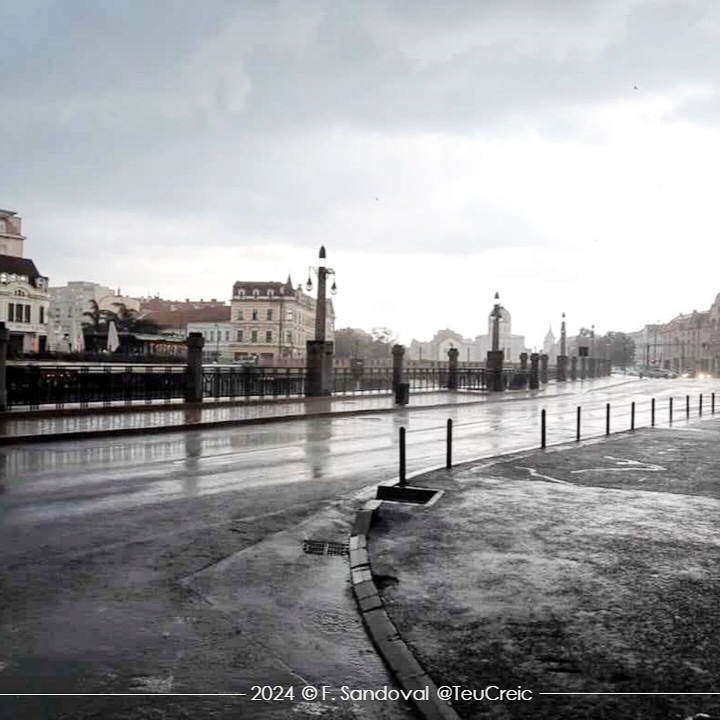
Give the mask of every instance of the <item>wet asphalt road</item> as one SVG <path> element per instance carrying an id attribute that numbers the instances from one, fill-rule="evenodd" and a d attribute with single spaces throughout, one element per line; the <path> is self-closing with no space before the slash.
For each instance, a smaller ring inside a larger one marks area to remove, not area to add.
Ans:
<path id="1" fill-rule="evenodd" d="M 636 400 L 636 426 L 650 424 L 650 397 L 657 398 L 657 423 L 668 422 L 668 397 L 673 396 L 676 422 L 685 419 L 685 395 L 691 395 L 691 417 L 698 414 L 698 395 L 704 392 L 704 412 L 710 413 L 710 393 L 720 391 L 719 381 L 673 380 L 635 380 L 611 388 L 594 389 L 592 382 L 574 383 L 575 394 L 527 400 L 508 397 L 452 408 L 290 422 L 237 428 L 1 448 L 0 555 L 4 567 L 0 621 L 0 693 L 192 693 L 249 692 L 253 684 L 300 688 L 304 684 L 374 688 L 391 682 L 360 626 L 349 591 L 346 560 L 303 554 L 302 539 L 345 540 L 354 510 L 379 481 L 397 478 L 398 428 L 407 427 L 408 473 L 444 465 L 446 420 L 454 419 L 454 462 L 538 445 L 540 408 L 547 410 L 549 444 L 575 438 L 575 407 L 583 405 L 583 436 L 604 433 L 606 403 L 611 402 L 611 431 L 630 428 L 630 401 Z M 114 717 L 404 718 L 413 716 L 401 703 L 306 702 L 296 696 L 292 701 L 254 702 L 246 698 L 1 698 L 1 717 Z"/>

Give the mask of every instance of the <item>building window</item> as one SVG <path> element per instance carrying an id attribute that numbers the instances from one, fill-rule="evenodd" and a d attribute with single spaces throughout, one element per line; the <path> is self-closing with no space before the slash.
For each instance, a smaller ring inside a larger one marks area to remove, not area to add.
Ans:
<path id="1" fill-rule="evenodd" d="M 259 297 L 259 290 L 255 289 L 253 291 L 253 297 L 255 298 Z"/>
<path id="2" fill-rule="evenodd" d="M 272 321 L 273 317 L 273 310 L 271 309 L 267 309 L 266 313 L 266 317 L 267 321 Z"/>
<path id="3" fill-rule="evenodd" d="M 227 330 L 225 332 L 225 340 L 227 343 L 230 339 L 230 332 L 231 331 Z"/>
<path id="4" fill-rule="evenodd" d="M 243 330 L 238 330 L 237 333 L 237 342 L 243 342 L 244 335 Z"/>
<path id="5" fill-rule="evenodd" d="M 272 343 L 272 332 L 271 330 L 267 330 L 266 333 L 266 337 L 265 339 L 266 343 Z"/>
<path id="6" fill-rule="evenodd" d="M 257 330 L 252 330 L 251 333 L 251 341 L 256 344 L 258 335 L 257 333 Z"/>
<path id="7" fill-rule="evenodd" d="M 8 306 L 8 321 L 13 322 L 15 318 L 15 313 L 14 315 L 15 307 L 14 303 L 9 303 Z"/>
<path id="8" fill-rule="evenodd" d="M 287 331 L 286 334 L 286 340 L 287 344 L 292 345 L 292 333 L 291 331 Z"/>
<path id="9" fill-rule="evenodd" d="M 238 311 L 237 315 L 237 319 L 238 321 L 242 321 L 244 320 L 243 311 L 242 309 Z"/>
<path id="10" fill-rule="evenodd" d="M 209 333 L 209 340 L 212 342 L 214 339 L 214 331 L 210 330 Z"/>
<path id="11" fill-rule="evenodd" d="M 252 319 L 253 321 L 257 321 L 258 319 L 258 311 L 257 309 L 253 309 L 252 312 Z"/>
<path id="12" fill-rule="evenodd" d="M 267 296 L 270 298 L 274 296 L 274 291 L 271 289 L 269 289 L 267 293 Z"/>
<path id="13" fill-rule="evenodd" d="M 39 323 L 41 324 L 45 324 L 45 308 L 44 306 L 40 306 L 39 311 Z"/>

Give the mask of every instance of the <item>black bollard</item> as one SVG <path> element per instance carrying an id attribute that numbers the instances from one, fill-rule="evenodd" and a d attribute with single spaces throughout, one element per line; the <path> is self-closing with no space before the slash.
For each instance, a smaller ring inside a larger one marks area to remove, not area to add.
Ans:
<path id="1" fill-rule="evenodd" d="M 541 448 L 545 449 L 546 445 L 546 413 L 545 409 L 542 409 L 541 414 Z"/>
<path id="2" fill-rule="evenodd" d="M 702 416 L 703 408 L 703 397 L 702 392 L 699 397 L 699 416 Z"/>
<path id="3" fill-rule="evenodd" d="M 672 425 L 673 421 L 673 397 L 669 398 L 669 424 Z"/>
<path id="4" fill-rule="evenodd" d="M 400 485 L 406 485 L 406 458 L 405 429 L 404 427 L 400 427 L 399 432 L 399 471 Z"/>
<path id="5" fill-rule="evenodd" d="M 688 394 L 686 397 L 686 418 L 689 419 L 690 415 L 690 397 Z"/>
<path id="6" fill-rule="evenodd" d="M 651 426 L 654 427 L 655 425 L 655 398 L 652 398 L 651 403 Z"/>
<path id="7" fill-rule="evenodd" d="M 714 391 L 711 395 L 711 413 L 714 414 L 715 412 L 715 395 Z"/>
<path id="8" fill-rule="evenodd" d="M 635 401 L 632 401 L 631 406 L 631 425 L 630 429 L 634 431 L 635 427 Z"/>
<path id="9" fill-rule="evenodd" d="M 447 422 L 446 449 L 446 468 L 448 469 L 452 468 L 452 430 L 453 424 L 452 419 L 448 419 Z"/>
<path id="10" fill-rule="evenodd" d="M 579 442 L 581 438 L 581 407 L 579 406 L 577 407 L 576 430 L 576 441 Z"/>
<path id="11" fill-rule="evenodd" d="M 610 435 L 610 413 L 611 415 L 610 403 L 606 403 L 606 435 Z"/>

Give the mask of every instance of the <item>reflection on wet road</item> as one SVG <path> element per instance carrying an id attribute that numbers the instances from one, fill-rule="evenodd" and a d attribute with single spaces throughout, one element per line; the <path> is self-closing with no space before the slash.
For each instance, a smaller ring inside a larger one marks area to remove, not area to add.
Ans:
<path id="1" fill-rule="evenodd" d="M 610 388 L 594 389 L 591 383 L 575 383 L 577 394 L 516 400 L 508 395 L 488 402 L 431 410 L 398 409 L 395 413 L 350 417 L 324 418 L 226 429 L 202 430 L 139 437 L 111 438 L 0 449 L 0 471 L 4 493 L 0 497 L 0 512 L 4 524 L 36 522 L 112 510 L 128 510 L 141 505 L 210 494 L 245 492 L 257 487 L 280 487 L 308 481 L 328 483 L 338 479 L 357 480 L 358 487 L 396 477 L 398 428 L 407 428 L 408 473 L 444 464 L 446 419 L 453 418 L 455 462 L 539 445 L 540 409 L 546 408 L 548 444 L 574 439 L 576 407 L 582 405 L 583 437 L 602 435 L 605 429 L 605 404 L 612 403 L 611 428 L 613 432 L 630 428 L 630 402 L 636 401 L 636 427 L 650 424 L 650 398 L 657 397 L 656 424 L 668 423 L 668 398 L 673 395 L 676 422 L 685 419 L 685 395 L 691 395 L 691 417 L 697 417 L 699 392 L 705 393 L 705 413 L 710 414 L 710 393 L 720 387 L 718 381 L 634 381 Z"/>

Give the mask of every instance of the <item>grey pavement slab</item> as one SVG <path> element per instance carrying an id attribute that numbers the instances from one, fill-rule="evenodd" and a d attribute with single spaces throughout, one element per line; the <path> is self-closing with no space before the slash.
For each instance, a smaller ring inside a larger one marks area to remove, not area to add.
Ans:
<path id="1" fill-rule="evenodd" d="M 474 462 L 414 478 L 413 484 L 444 488 L 445 496 L 431 508 L 384 503 L 369 534 L 368 548 L 375 581 L 393 623 L 435 683 L 478 693 L 488 687 L 532 690 L 532 701 L 459 698 L 452 704 L 462 718 L 619 718 L 720 718 L 720 680 L 720 455 L 720 419 L 711 418 L 668 429 L 646 429 L 602 439 Z"/>

